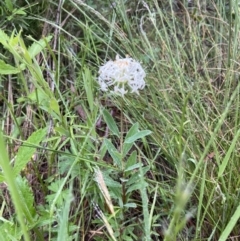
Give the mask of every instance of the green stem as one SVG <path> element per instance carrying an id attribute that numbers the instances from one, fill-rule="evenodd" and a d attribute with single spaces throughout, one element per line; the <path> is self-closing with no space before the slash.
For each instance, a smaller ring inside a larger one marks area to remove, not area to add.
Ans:
<path id="1" fill-rule="evenodd" d="M 120 132 L 121 134 L 120 139 L 120 144 L 121 160 L 121 168 L 123 172 L 124 170 L 124 165 L 123 150 L 124 152 L 123 147 L 123 137 L 124 139 L 123 134 L 124 129 L 123 126 L 123 101 L 121 98 L 121 116 L 120 125 L 121 125 L 120 129 L 121 127 Z"/>
<path id="2" fill-rule="evenodd" d="M 7 152 L 6 151 L 4 140 L 2 131 L 1 133 L 0 131 L 0 153 L 1 151 L 0 160 L 0 165 L 3 171 L 5 180 L 6 180 L 11 196 L 17 215 L 19 223 L 21 227 L 25 241 L 30 241 L 30 240 L 26 224 L 25 223 L 23 211 L 21 202 L 18 200 L 21 200 L 16 183 L 12 168 L 11 168 Z"/>

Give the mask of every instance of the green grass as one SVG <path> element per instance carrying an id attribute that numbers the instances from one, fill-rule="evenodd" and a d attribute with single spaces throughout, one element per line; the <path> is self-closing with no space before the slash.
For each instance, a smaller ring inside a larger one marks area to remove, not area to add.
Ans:
<path id="1" fill-rule="evenodd" d="M 119 1 L 112 7 L 110 1 L 68 1 L 57 3 L 49 1 L 34 4 L 18 1 L 6 0 L 0 12 L 0 77 L 1 125 L 0 150 L 1 181 L 0 204 L 0 240 L 7 240 L 149 240 L 177 241 L 182 240 L 238 240 L 240 225 L 239 197 L 239 63 L 239 11 L 237 1 L 230 1 L 229 6 L 223 1 L 193 1 L 192 6 L 185 1 Z M 118 53 L 122 57 L 128 55 L 140 62 L 146 72 L 146 87 L 138 94 L 127 94 L 124 98 L 101 91 L 97 81 L 99 67 L 110 59 L 114 59 Z"/>

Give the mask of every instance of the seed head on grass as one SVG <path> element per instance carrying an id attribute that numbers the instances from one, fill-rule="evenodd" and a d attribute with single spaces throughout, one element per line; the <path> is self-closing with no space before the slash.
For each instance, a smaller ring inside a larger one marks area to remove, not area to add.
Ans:
<path id="1" fill-rule="evenodd" d="M 100 67 L 98 81 L 102 91 L 108 91 L 109 87 L 112 86 L 114 87 L 113 93 L 119 94 L 123 97 L 130 89 L 131 93 L 135 93 L 139 94 L 138 90 L 145 88 L 145 83 L 144 79 L 146 75 L 140 63 L 129 57 L 121 59 L 117 54 L 115 62 L 111 60 L 104 65 Z"/>
<path id="2" fill-rule="evenodd" d="M 103 174 L 102 173 L 100 169 L 98 168 L 96 168 L 95 171 L 95 180 L 97 183 L 100 190 L 104 197 L 106 203 L 111 213 L 111 214 L 115 215 L 114 209 L 110 195 L 108 189 L 104 180 Z"/>
<path id="3" fill-rule="evenodd" d="M 108 220 L 97 204 L 94 204 L 94 208 L 97 213 L 97 215 L 101 220 L 102 218 L 103 223 L 104 223 L 107 230 L 112 239 L 112 240 L 117 241 L 115 237 L 114 236 L 114 232 L 112 228 L 112 227 L 108 221 Z"/>

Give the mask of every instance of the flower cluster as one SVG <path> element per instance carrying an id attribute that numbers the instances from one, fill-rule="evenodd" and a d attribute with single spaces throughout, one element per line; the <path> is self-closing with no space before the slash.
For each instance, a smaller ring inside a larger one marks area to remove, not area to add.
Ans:
<path id="1" fill-rule="evenodd" d="M 110 60 L 104 65 L 100 67 L 98 81 L 102 91 L 108 91 L 109 87 L 112 86 L 114 87 L 113 92 L 123 96 L 130 90 L 132 94 L 134 92 L 138 93 L 138 89 L 144 89 L 145 85 L 144 77 L 146 76 L 145 72 L 140 64 L 140 63 L 129 57 L 124 58 L 120 59 L 118 54 L 115 61 Z"/>

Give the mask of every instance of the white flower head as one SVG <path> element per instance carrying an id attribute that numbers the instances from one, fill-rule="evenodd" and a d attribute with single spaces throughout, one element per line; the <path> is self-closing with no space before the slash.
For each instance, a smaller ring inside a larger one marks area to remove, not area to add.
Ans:
<path id="1" fill-rule="evenodd" d="M 130 89 L 131 93 L 137 92 L 137 94 L 139 89 L 143 89 L 145 87 L 145 83 L 144 79 L 146 75 L 140 63 L 129 57 L 123 58 L 121 60 L 117 54 L 115 61 L 110 60 L 104 65 L 100 67 L 98 81 L 100 85 L 102 91 L 108 91 L 109 87 L 113 85 L 113 92 L 119 94 L 123 97 Z"/>

